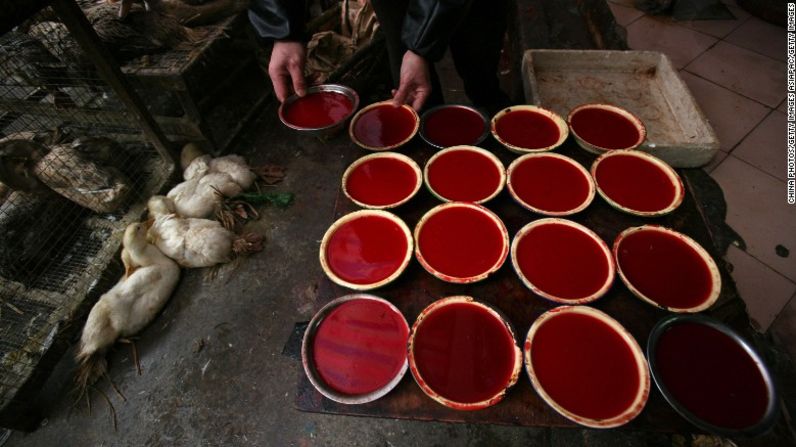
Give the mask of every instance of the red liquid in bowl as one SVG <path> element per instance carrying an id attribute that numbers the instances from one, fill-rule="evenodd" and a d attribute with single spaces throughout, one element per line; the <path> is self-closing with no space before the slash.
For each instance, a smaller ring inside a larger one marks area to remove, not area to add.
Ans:
<path id="1" fill-rule="evenodd" d="M 665 307 L 683 309 L 696 307 L 704 303 L 710 296 L 713 284 L 710 270 L 706 262 L 695 249 L 674 235 L 654 230 L 644 230 L 627 235 L 619 244 L 617 258 L 618 265 L 624 275 L 631 284 L 646 297 Z"/>
<path id="2" fill-rule="evenodd" d="M 609 325 L 593 316 L 570 312 L 562 312 L 544 322 L 535 334 L 530 346 L 533 369 L 543 390 L 559 405 L 575 415 L 598 420 L 617 417 L 631 407 L 640 388 L 640 374 L 630 345 Z"/>
<path id="3" fill-rule="evenodd" d="M 406 348 L 408 337 L 408 327 L 403 317 L 384 303 L 372 300 L 361 299 L 344 302 L 328 314 L 319 325 L 312 344 L 314 366 L 322 380 L 331 388 L 340 393 L 351 395 L 362 395 L 378 390 L 389 384 L 400 372 L 406 361 Z"/>
<path id="4" fill-rule="evenodd" d="M 556 157 L 533 157 L 525 160 L 516 166 L 512 171 L 510 181 L 513 191 L 523 202 L 537 209 L 550 212 L 563 212 L 570 211 L 579 207 L 589 198 L 590 186 L 588 180 L 581 171 L 571 163 Z"/>
<path id="5" fill-rule="evenodd" d="M 424 118 L 423 133 L 427 140 L 441 147 L 447 147 L 459 145 L 473 145 L 477 143 L 485 131 L 485 123 L 482 115 L 469 109 L 461 107 L 444 107 L 430 113 Z"/>
<path id="6" fill-rule="evenodd" d="M 428 182 L 432 189 L 443 197 L 453 201 L 460 201 L 475 202 L 483 200 L 494 194 L 501 185 L 501 172 L 492 160 L 484 154 L 470 150 L 454 150 L 445 153 L 436 158 L 428 167 Z"/>
<path id="7" fill-rule="evenodd" d="M 501 321 L 482 307 L 465 303 L 454 303 L 438 308 L 428 315 L 416 329 L 413 345 L 413 353 L 415 364 L 420 375 L 430 388 L 446 399 L 460 403 L 477 403 L 492 398 L 507 387 L 510 382 L 515 362 L 514 339 Z"/>
<path id="8" fill-rule="evenodd" d="M 351 100 L 343 94 L 335 92 L 325 91 L 308 94 L 298 99 L 285 107 L 283 111 L 284 119 L 289 123 L 297 127 L 310 128 L 321 128 L 333 125 L 343 120 L 352 112 L 353 104 Z"/>
<path id="9" fill-rule="evenodd" d="M 595 172 L 595 179 L 601 190 L 612 200 L 622 206 L 636 211 L 653 212 L 665 210 L 674 203 L 678 192 L 673 181 L 662 168 L 650 161 L 637 156 L 623 154 L 604 158 L 600 161 Z"/>
<path id="10" fill-rule="evenodd" d="M 608 258 L 598 242 L 582 231 L 565 224 L 551 223 L 534 227 L 524 235 L 517 246 L 516 257 L 520 271 L 530 282 L 543 291 L 555 297 L 573 300 L 589 297 L 599 291 L 605 284 L 609 276 L 610 265 Z"/>
<path id="11" fill-rule="evenodd" d="M 606 149 L 622 149 L 631 147 L 637 144 L 640 137 L 640 132 L 634 123 L 624 116 L 616 112 L 600 108 L 585 108 L 574 114 L 571 119 L 572 130 L 581 138 L 591 144 Z"/>
<path id="12" fill-rule="evenodd" d="M 734 429 L 747 428 L 759 422 L 764 416 L 768 402 L 768 391 L 762 374 L 752 357 L 737 343 L 724 333 L 703 324 L 685 322 L 674 325 L 667 329 L 658 341 L 656 352 L 656 367 L 665 386 L 678 402 L 700 419 L 716 426 Z"/>
<path id="13" fill-rule="evenodd" d="M 415 129 L 416 121 L 414 115 L 404 107 L 395 107 L 390 104 L 384 104 L 373 107 L 361 114 L 354 123 L 353 132 L 355 138 L 361 143 L 367 146 L 379 148 L 397 145 L 409 138 Z"/>
<path id="14" fill-rule="evenodd" d="M 406 236 L 398 224 L 387 218 L 379 216 L 363 216 L 344 223 L 336 229 L 328 241 L 325 253 L 328 266 L 337 276 L 348 282 L 355 284 L 373 284 L 388 278 L 399 269 L 406 255 L 408 244 Z"/>
<path id="15" fill-rule="evenodd" d="M 428 218 L 419 233 L 418 242 L 421 254 L 427 263 L 435 270 L 445 275 L 457 278 L 467 278 L 484 274 L 494 267 L 501 259 L 505 245 L 503 234 L 495 221 L 483 212 L 467 207 L 450 207 L 439 212 Z"/>
<path id="16" fill-rule="evenodd" d="M 548 147 L 554 145 L 560 137 L 560 130 L 554 121 L 550 118 L 540 113 L 527 110 L 513 110 L 499 118 L 495 125 L 495 129 L 500 138 L 512 145 L 517 147 L 529 149 L 539 149 Z"/>
<path id="17" fill-rule="evenodd" d="M 350 196 L 358 202 L 373 206 L 384 206 L 393 204 L 403 201 L 413 193 L 417 185 L 418 179 L 417 174 L 410 164 L 393 157 L 378 157 L 367 160 L 355 167 L 349 174 L 346 181 L 346 190 Z"/>

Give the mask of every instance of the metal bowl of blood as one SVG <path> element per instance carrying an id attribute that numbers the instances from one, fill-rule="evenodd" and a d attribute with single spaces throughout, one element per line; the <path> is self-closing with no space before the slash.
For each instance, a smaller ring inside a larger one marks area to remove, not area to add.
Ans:
<path id="1" fill-rule="evenodd" d="M 584 104 L 572 109 L 568 116 L 567 123 L 577 143 L 582 149 L 598 155 L 612 150 L 623 149 L 635 149 L 643 143 L 646 137 L 646 129 L 642 121 L 635 115 L 629 111 L 613 105 L 603 104 Z"/>
<path id="2" fill-rule="evenodd" d="M 707 432 L 730 438 L 758 436 L 768 431 L 776 421 L 778 413 L 778 398 L 772 376 L 760 356 L 749 342 L 728 326 L 714 319 L 702 315 L 690 314 L 669 316 L 659 321 L 650 333 L 647 346 L 647 356 L 652 376 L 658 388 L 670 405 L 684 418 L 697 427 Z"/>
<path id="3" fill-rule="evenodd" d="M 321 136 L 331 134 L 342 128 L 347 120 L 352 116 L 359 106 L 359 95 L 351 88 L 343 85 L 333 84 L 324 84 L 307 88 L 306 94 L 300 97 L 295 94 L 289 97 L 279 106 L 278 113 L 280 119 L 284 125 L 292 129 L 314 136 Z"/>
<path id="4" fill-rule="evenodd" d="M 377 296 L 359 293 L 340 297 L 325 305 L 311 320 L 304 334 L 301 353 L 303 366 L 308 379 L 321 394 L 334 401 L 346 404 L 361 404 L 375 400 L 390 392 L 400 381 L 408 368 L 407 349 L 409 326 L 404 316 L 394 305 Z"/>
<path id="5" fill-rule="evenodd" d="M 457 104 L 449 104 L 433 107 L 422 114 L 419 134 L 423 140 L 433 147 L 440 149 L 454 146 L 465 145 L 476 146 L 485 140 L 489 133 L 489 121 L 485 115 L 473 107 Z"/>

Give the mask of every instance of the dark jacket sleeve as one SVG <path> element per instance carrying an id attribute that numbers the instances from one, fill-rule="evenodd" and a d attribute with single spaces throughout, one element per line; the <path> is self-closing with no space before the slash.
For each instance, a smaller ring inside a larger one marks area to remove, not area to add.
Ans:
<path id="1" fill-rule="evenodd" d="M 306 41 L 305 23 L 306 5 L 304 0 L 252 0 L 248 14 L 251 22 L 258 35 L 266 40 Z"/>
<path id="2" fill-rule="evenodd" d="M 457 27 L 467 13 L 471 0 L 410 0 L 402 31 L 402 39 L 407 48 L 430 61 L 435 62 L 442 58 L 451 38 Z"/>

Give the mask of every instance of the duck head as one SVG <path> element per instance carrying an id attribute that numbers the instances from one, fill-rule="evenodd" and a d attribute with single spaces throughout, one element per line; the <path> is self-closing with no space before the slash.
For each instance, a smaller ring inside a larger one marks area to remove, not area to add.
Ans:
<path id="1" fill-rule="evenodd" d="M 156 218 L 160 216 L 171 214 L 175 213 L 175 206 L 173 200 L 165 196 L 157 195 L 150 198 L 147 204 L 149 216 L 151 218 Z"/>
<path id="2" fill-rule="evenodd" d="M 144 248 L 147 244 L 147 227 L 144 223 L 139 222 L 128 225 L 123 238 L 123 243 L 124 247 L 133 250 Z"/>
<path id="3" fill-rule="evenodd" d="M 204 151 L 201 150 L 197 144 L 193 143 L 186 143 L 183 147 L 181 151 L 180 160 L 181 167 L 183 171 L 188 167 L 193 160 L 201 156 L 206 155 Z"/>

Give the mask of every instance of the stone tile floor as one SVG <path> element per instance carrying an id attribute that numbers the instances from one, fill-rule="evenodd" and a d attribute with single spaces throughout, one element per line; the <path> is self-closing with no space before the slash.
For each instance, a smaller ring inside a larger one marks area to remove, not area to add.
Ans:
<path id="1" fill-rule="evenodd" d="M 733 276 L 755 322 L 761 331 L 769 331 L 778 336 L 796 360 L 796 253 L 787 253 L 796 249 L 796 207 L 786 203 L 785 77 L 786 30 L 752 16 L 730 0 L 726 1 L 736 20 L 678 22 L 668 17 L 649 16 L 634 8 L 632 0 L 608 0 L 617 22 L 626 28 L 631 49 L 661 51 L 669 55 L 716 131 L 722 148 L 706 169 L 722 187 L 728 207 L 727 221 L 747 243 L 746 251 L 731 246 L 726 258 L 733 266 Z"/>

